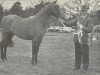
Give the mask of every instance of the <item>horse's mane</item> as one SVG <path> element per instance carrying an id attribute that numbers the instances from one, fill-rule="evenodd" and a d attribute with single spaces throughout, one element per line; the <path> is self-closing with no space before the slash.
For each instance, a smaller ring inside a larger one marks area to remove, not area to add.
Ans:
<path id="1" fill-rule="evenodd" d="M 39 12 L 34 15 L 36 15 L 40 13 L 42 9 L 43 10 L 50 2 L 46 2 L 48 3 L 45 3 L 43 7 L 41 8 Z"/>
<path id="2" fill-rule="evenodd" d="M 38 13 L 35 13 L 37 14 L 29 17 L 27 17 L 31 19 L 38 15 L 42 14 L 40 13 L 42 12 L 48 8 L 49 3 L 48 3 L 44 5 Z"/>
<path id="3" fill-rule="evenodd" d="M 44 10 L 50 9 L 52 5 L 53 6 L 54 5 L 50 2 L 48 3 L 46 3 L 43 8 L 42 7 L 39 13 L 37 14 L 40 14 L 42 12 L 46 12 Z"/>
<path id="4" fill-rule="evenodd" d="M 42 10 L 47 8 L 47 6 L 51 3 L 49 2 L 45 4 L 44 3 L 43 9 L 42 7 L 40 11 L 42 11 Z"/>
<path id="5" fill-rule="evenodd" d="M 44 6 L 41 8 L 41 10 L 40 10 L 41 11 L 36 14 L 36 15 L 34 15 L 27 18 L 26 19 L 33 19 L 36 16 L 41 14 L 41 12 L 45 12 L 44 10 L 49 9 L 52 6 L 52 3 L 51 2 L 46 3 Z M 5 19 L 6 17 L 10 17 L 11 18 L 11 17 L 14 18 L 15 16 L 19 18 L 23 18 L 16 15 L 12 15 L 11 13 L 10 15 L 4 17 Z M 25 19 L 25 18 L 24 19 Z"/>

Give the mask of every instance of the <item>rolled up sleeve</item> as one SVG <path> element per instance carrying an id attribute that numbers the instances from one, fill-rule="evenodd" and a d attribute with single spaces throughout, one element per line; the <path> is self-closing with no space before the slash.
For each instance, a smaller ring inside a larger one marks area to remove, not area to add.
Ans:
<path id="1" fill-rule="evenodd" d="M 94 20 L 89 19 L 86 24 L 89 26 L 85 27 L 85 25 L 82 30 L 84 31 L 82 32 L 91 33 L 93 29 L 93 24 L 94 26 L 93 21 Z"/>

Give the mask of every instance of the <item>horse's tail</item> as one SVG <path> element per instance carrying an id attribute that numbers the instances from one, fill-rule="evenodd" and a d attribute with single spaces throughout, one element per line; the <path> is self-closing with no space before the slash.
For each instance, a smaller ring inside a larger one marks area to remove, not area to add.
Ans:
<path id="1" fill-rule="evenodd" d="M 15 46 L 14 45 L 14 41 L 13 43 L 12 39 L 14 35 L 12 32 L 8 32 L 7 35 L 8 46 L 11 47 Z"/>
<path id="2" fill-rule="evenodd" d="M 6 17 L 2 18 L 1 22 L 0 23 L 0 29 L 2 27 L 4 22 L 3 22 L 5 18 Z"/>
<path id="3" fill-rule="evenodd" d="M 3 16 L 0 16 L 0 29 L 1 27 L 1 22 L 3 18 Z"/>

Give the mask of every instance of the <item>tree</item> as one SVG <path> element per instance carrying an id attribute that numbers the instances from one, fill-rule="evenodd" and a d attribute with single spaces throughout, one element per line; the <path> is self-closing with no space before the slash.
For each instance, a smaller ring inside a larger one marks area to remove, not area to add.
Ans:
<path id="1" fill-rule="evenodd" d="M 100 0 L 68 0 L 68 2 L 64 3 L 61 9 L 63 9 L 64 13 L 65 11 L 67 16 L 68 14 L 72 16 L 72 15 L 79 16 L 80 11 L 82 6 L 85 5 L 89 6 L 90 10 L 89 8 L 89 13 L 88 14 L 93 20 L 95 25 L 96 23 L 97 25 L 96 21 L 96 17 L 95 13 L 98 9 L 99 7 L 100 9 Z"/>
<path id="2" fill-rule="evenodd" d="M 34 9 L 34 14 L 37 14 L 41 9 L 41 7 L 42 9 L 44 5 L 42 1 L 41 2 L 41 3 L 36 5 Z"/>
<path id="3" fill-rule="evenodd" d="M 22 17 L 27 17 L 35 15 L 41 11 L 41 9 L 48 3 L 44 3 L 42 0 L 41 2 L 36 4 L 36 5 L 31 2 L 33 1 L 30 1 L 31 3 L 34 7 L 35 8 L 31 7 L 27 8 L 24 10 L 22 15 L 24 16 Z"/>
<path id="4" fill-rule="evenodd" d="M 1 22 L 1 21 L 3 17 L 3 8 L 1 4 L 0 7 L 0 24 Z"/>
<path id="5" fill-rule="evenodd" d="M 19 2 L 15 2 L 14 4 L 9 11 L 10 11 L 11 14 L 15 14 L 16 15 L 21 16 L 22 8 L 21 3 Z"/>
<path id="6" fill-rule="evenodd" d="M 69 1 L 63 4 L 65 5 L 63 5 L 66 10 L 66 12 L 68 12 L 72 14 L 70 15 L 79 13 L 80 9 L 81 9 L 82 5 L 88 5 L 90 8 L 90 12 L 95 12 L 100 6 L 100 0 L 67 0 Z"/>
<path id="7" fill-rule="evenodd" d="M 26 8 L 26 9 L 22 11 L 22 17 L 26 18 L 34 15 L 34 8 L 30 7 L 28 8 Z"/>

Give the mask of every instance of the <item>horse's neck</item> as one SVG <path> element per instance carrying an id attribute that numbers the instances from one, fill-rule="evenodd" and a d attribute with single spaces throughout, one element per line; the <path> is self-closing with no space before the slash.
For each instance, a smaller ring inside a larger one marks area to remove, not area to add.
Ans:
<path id="1" fill-rule="evenodd" d="M 77 30 L 78 32 L 82 31 L 82 27 L 81 29 L 82 26 L 83 25 L 78 22 L 77 23 Z"/>
<path id="2" fill-rule="evenodd" d="M 37 15 L 38 17 L 38 21 L 42 22 L 41 23 L 41 25 L 46 26 L 48 18 L 49 18 L 50 14 L 51 13 L 47 10 L 49 9 L 45 9 L 44 11 L 44 9 Z"/>

